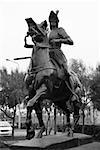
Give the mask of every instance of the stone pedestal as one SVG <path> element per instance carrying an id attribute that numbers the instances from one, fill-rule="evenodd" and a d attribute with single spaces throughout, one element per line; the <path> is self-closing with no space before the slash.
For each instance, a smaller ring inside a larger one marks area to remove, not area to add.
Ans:
<path id="1" fill-rule="evenodd" d="M 41 138 L 40 139 L 34 138 L 30 140 L 26 140 L 20 141 L 16 143 L 9 145 L 10 149 L 13 150 L 43 150 L 41 149 L 46 150 L 51 150 L 49 149 L 58 150 L 65 149 L 74 147 L 84 144 L 86 144 L 90 142 L 92 142 L 92 137 L 88 135 L 76 133 L 75 132 L 73 137 L 67 137 L 65 132 L 64 134 L 63 134 L 59 134 L 55 135 L 44 136 Z"/>

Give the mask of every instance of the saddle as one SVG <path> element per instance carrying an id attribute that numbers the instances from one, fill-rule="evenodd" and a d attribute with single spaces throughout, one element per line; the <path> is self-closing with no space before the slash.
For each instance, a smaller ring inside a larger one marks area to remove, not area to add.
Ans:
<path id="1" fill-rule="evenodd" d="M 51 61 L 55 67 L 57 71 L 57 78 L 63 80 L 65 76 L 65 72 L 63 66 L 62 66 L 54 59 L 50 56 L 50 59 Z"/>

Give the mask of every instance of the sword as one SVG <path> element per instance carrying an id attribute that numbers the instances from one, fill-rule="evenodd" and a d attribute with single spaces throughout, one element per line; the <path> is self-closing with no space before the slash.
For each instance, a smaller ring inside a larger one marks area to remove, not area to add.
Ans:
<path id="1" fill-rule="evenodd" d="M 30 57 L 21 57 L 19 58 L 15 58 L 12 60 L 16 60 L 27 59 L 32 58 Z"/>

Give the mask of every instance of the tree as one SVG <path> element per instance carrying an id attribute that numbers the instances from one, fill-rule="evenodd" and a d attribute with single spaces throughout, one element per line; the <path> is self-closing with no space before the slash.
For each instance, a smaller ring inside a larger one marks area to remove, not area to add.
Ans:
<path id="1" fill-rule="evenodd" d="M 17 69 L 15 72 L 11 71 L 11 74 L 8 74 L 6 69 L 4 67 L 3 70 L 0 70 L 1 78 L 1 86 L 2 88 L 0 96 L 1 95 L 0 97 L 2 97 L 0 101 L 0 103 L 2 106 L 6 104 L 7 106 L 8 104 L 9 108 L 12 108 L 17 104 L 21 103 L 22 99 L 24 98 L 27 93 L 27 91 L 25 87 L 24 78 L 25 74 L 24 76 L 24 73 L 21 72 L 20 74 Z"/>
<path id="2" fill-rule="evenodd" d="M 83 90 L 82 103 L 83 103 L 81 108 L 83 119 L 82 123 L 83 122 L 82 132 L 84 133 L 84 125 L 85 121 L 84 123 L 85 116 L 84 111 L 85 109 L 89 109 L 88 104 L 90 101 L 90 92 L 89 94 L 90 88 L 91 75 L 88 71 L 88 70 L 84 64 L 82 60 L 80 60 L 72 59 L 70 63 L 70 68 L 77 74 L 79 78 L 81 83 L 82 83 Z"/>
<path id="3" fill-rule="evenodd" d="M 87 73 L 87 69 L 82 60 L 71 59 L 70 66 L 70 67 L 78 76 L 82 84 L 85 86 L 85 84 L 84 80 L 87 80 L 87 76 L 88 78 Z"/>
<path id="4" fill-rule="evenodd" d="M 91 82 L 90 91 L 91 99 L 94 105 L 94 108 L 98 109 L 100 112 L 100 66 L 99 64 L 94 72 Z"/>
<path id="5" fill-rule="evenodd" d="M 72 59 L 70 64 L 70 68 L 77 74 L 79 78 L 81 83 L 82 83 L 85 94 L 84 92 L 85 95 L 84 95 L 86 99 L 86 101 L 89 97 L 90 85 L 93 72 L 92 68 L 89 69 L 87 68 L 86 67 L 84 64 L 82 60 L 80 60 Z"/>
<path id="6" fill-rule="evenodd" d="M 7 116 L 6 110 L 5 112 L 5 107 L 13 108 L 13 113 L 14 111 L 13 115 L 12 120 L 13 118 L 13 136 L 14 134 L 14 125 L 15 117 L 16 109 L 16 105 L 21 103 L 21 102 L 26 95 L 27 93 L 25 86 L 24 79 L 24 73 L 21 72 L 20 74 L 17 69 L 16 71 L 15 69 L 15 73 L 14 71 L 11 71 L 11 75 L 10 73 L 9 75 L 6 69 L 6 68 L 2 68 L 4 69 L 0 70 L 1 77 L 1 81 L 0 85 L 1 83 L 0 99 L 0 105 L 2 106 L 2 110 Z"/>

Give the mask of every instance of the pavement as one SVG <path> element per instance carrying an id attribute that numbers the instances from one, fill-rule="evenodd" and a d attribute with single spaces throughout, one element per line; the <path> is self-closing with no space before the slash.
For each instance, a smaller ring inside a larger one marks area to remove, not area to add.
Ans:
<path id="1" fill-rule="evenodd" d="M 24 140 L 26 135 L 26 129 L 15 129 L 14 133 L 14 137 L 10 136 L 5 136 L 1 135 L 0 137 L 0 150 L 1 150 L 1 148 L 4 148 L 4 150 L 6 149 L 6 147 L 4 143 L 4 142 L 8 142 L 12 144 L 13 143 L 19 140 Z"/>
<path id="2" fill-rule="evenodd" d="M 63 149 L 66 150 L 100 150 L 100 142 L 94 142 L 92 143 L 91 143 L 83 145 L 76 147 L 68 149 Z"/>

